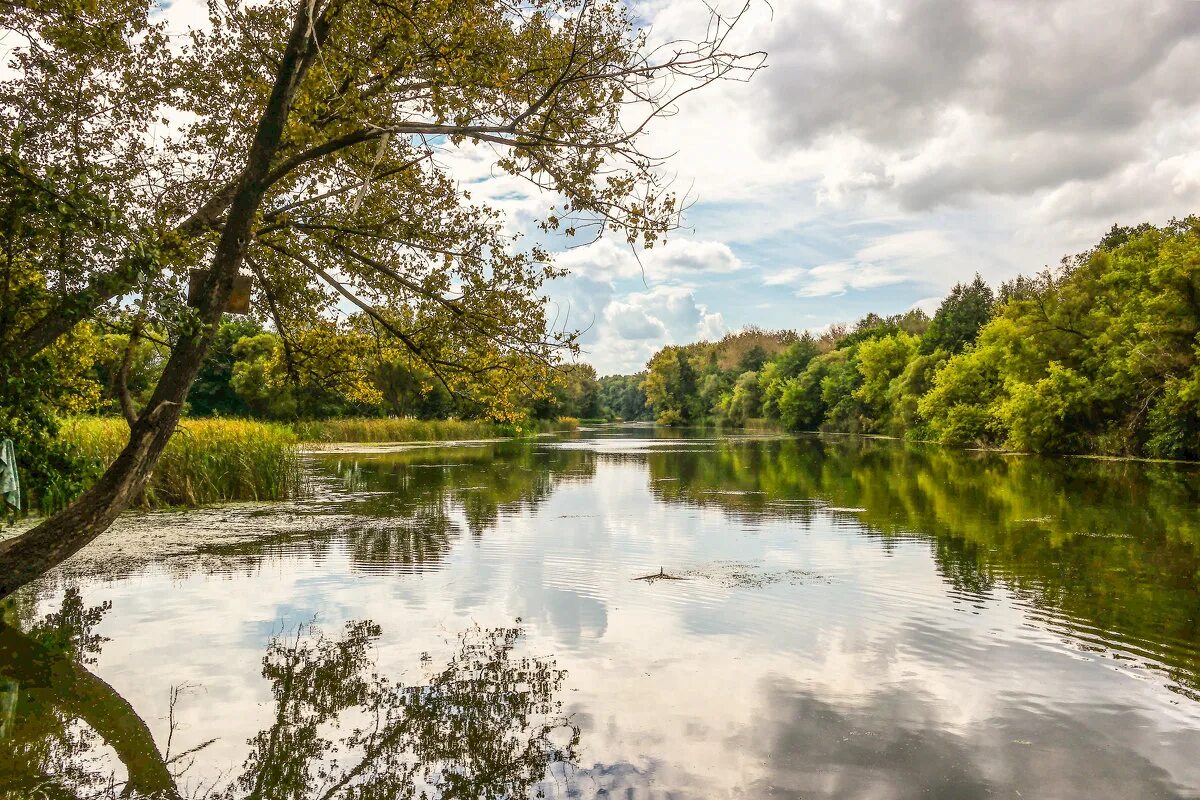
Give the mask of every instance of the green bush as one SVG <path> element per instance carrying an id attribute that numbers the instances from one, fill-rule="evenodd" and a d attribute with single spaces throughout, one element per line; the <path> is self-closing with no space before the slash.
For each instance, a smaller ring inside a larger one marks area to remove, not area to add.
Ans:
<path id="1" fill-rule="evenodd" d="M 681 412 L 675 409 L 666 409 L 658 415 L 656 420 L 657 424 L 665 426 L 675 426 L 687 423 Z"/>
<path id="2" fill-rule="evenodd" d="M 1200 382 L 1194 379 L 1190 381 L 1172 378 L 1166 381 L 1162 393 L 1150 410 L 1147 425 L 1149 435 L 1146 445 L 1147 452 L 1154 457 L 1176 459 L 1200 459 Z"/>

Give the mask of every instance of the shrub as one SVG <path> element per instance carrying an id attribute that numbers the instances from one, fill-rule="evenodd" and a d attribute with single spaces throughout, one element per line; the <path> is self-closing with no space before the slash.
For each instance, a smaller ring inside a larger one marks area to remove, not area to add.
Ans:
<path id="1" fill-rule="evenodd" d="M 681 425 L 686 422 L 681 412 L 675 409 L 666 409 L 658 415 L 656 420 L 657 424 L 665 426 L 672 426 Z"/>
<path id="2" fill-rule="evenodd" d="M 1147 428 L 1149 436 L 1146 446 L 1147 453 L 1155 457 L 1177 459 L 1200 459 L 1200 401 L 1200 383 L 1193 374 L 1192 381 L 1170 378 L 1165 382 L 1162 393 L 1150 410 Z"/>

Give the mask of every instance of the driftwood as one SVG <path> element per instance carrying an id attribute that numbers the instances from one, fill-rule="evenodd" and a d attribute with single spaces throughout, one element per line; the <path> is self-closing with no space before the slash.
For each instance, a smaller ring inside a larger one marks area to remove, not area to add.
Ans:
<path id="1" fill-rule="evenodd" d="M 654 573 L 647 575 L 634 578 L 634 580 L 641 580 L 649 582 L 653 582 L 657 580 L 685 580 L 685 578 L 665 573 L 661 565 L 659 573 Z"/>

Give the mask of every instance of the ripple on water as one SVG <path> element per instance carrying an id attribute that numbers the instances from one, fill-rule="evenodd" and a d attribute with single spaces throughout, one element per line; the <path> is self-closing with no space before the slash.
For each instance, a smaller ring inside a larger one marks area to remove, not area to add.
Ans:
<path id="1" fill-rule="evenodd" d="M 559 696 L 578 728 L 583 755 L 536 786 L 546 797 L 593 796 L 603 789 L 638 797 L 905 796 L 1171 797 L 1200 795 L 1200 731 L 1197 557 L 1187 531 L 1200 529 L 1200 515 L 1179 500 L 1190 495 L 1157 472 L 1152 481 L 1086 464 L 1065 467 L 848 440 L 794 439 L 653 438 L 642 428 L 635 438 L 600 430 L 594 439 L 312 455 L 312 495 L 286 503 L 128 515 L 46 584 L 85 586 L 88 602 L 116 601 L 102 624 L 105 643 L 97 668 L 160 733 L 173 684 L 204 683 L 203 700 L 181 708 L 183 748 L 217 735 L 219 742 L 198 755 L 197 778 L 245 761 L 246 743 L 274 718 L 261 650 L 275 633 L 319 615 L 332 642 L 346 620 L 370 618 L 383 629 L 370 660 L 375 674 L 410 678 L 449 669 L 462 693 L 441 709 L 462 708 L 480 675 L 447 668 L 463 630 L 521 622 L 520 659 L 552 659 L 565 674 Z M 636 580 L 661 570 L 681 580 Z M 530 689 L 527 674 L 512 684 L 517 695 Z M 39 614 L 62 594 L 44 593 Z M 1134 509 L 1121 495 L 1148 498 Z"/>

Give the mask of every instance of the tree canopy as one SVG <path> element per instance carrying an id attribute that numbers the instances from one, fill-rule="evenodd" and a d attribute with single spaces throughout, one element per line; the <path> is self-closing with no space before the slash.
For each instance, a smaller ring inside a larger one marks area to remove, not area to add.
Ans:
<path id="1" fill-rule="evenodd" d="M 26 447 L 37 438 L 20 426 L 34 408 L 48 419 L 55 402 L 56 360 L 87 324 L 127 333 L 131 342 L 152 334 L 169 349 L 160 378 L 140 409 L 123 401 L 131 426 L 130 444 L 100 480 L 69 509 L 0 549 L 1 596 L 95 536 L 139 492 L 174 428 L 241 269 L 254 274 L 254 312 L 274 327 L 288 377 L 323 361 L 330 337 L 346 334 L 354 355 L 379 363 L 406 353 L 450 393 L 472 396 L 499 419 L 515 415 L 518 399 L 544 392 L 549 373 L 575 343 L 575 333 L 547 324 L 541 286 L 559 272 L 541 248 L 520 246 L 497 210 L 477 202 L 457 183 L 452 159 L 477 159 L 551 194 L 541 228 L 569 235 L 615 234 L 650 247 L 677 223 L 681 204 L 660 172 L 661 160 L 640 148 L 648 124 L 683 96 L 715 81 L 748 77 L 762 62 L 761 54 L 731 53 L 724 44 L 736 20 L 715 14 L 701 39 L 652 44 L 625 6 L 612 0 L 536 0 L 514 4 L 490 0 L 397 4 L 381 0 L 214 2 L 206 25 L 174 40 L 149 0 L 41 0 L 4 9 L 3 27 L 13 36 L 12 77 L 0 83 L 0 175 L 5 184 L 0 365 L 4 428 Z M 202 270 L 197 290 L 184 300 L 193 269 Z"/>
<path id="2" fill-rule="evenodd" d="M 728 23 L 717 22 L 710 40 L 651 48 L 620 3 L 538 2 L 514 5 L 480 1 L 397 6 L 373 0 L 331 0 L 297 12 L 293 2 L 213 4 L 208 29 L 193 30 L 185 43 L 171 42 L 151 3 L 136 0 L 90 5 L 50 0 L 6 12 L 5 25 L 28 44 L 13 51 L 18 75 L 0 87 L 0 138 L 14 221 L 8 228 L 10 281 L 0 335 L 16 363 L 39 353 L 74 325 L 138 294 L 150 318 L 169 330 L 186 330 L 190 316 L 179 300 L 188 269 L 210 261 L 246 168 L 257 128 L 276 88 L 290 93 L 262 171 L 244 245 L 245 266 L 257 276 L 255 304 L 285 339 L 290 371 L 305 357 L 302 333 L 316 318 L 348 305 L 365 316 L 381 341 L 410 350 L 447 388 L 488 399 L 502 415 L 512 392 L 535 383 L 558 351 L 574 342 L 571 331 L 548 331 L 538 290 L 557 271 L 539 248 L 518 248 L 497 212 L 472 201 L 442 159 L 462 151 L 556 193 L 542 226 L 571 233 L 608 229 L 651 245 L 675 223 L 679 202 L 656 171 L 659 161 L 637 148 L 645 123 L 685 92 L 756 65 L 722 49 Z M 288 47 L 295 51 L 291 74 L 280 73 Z"/>

